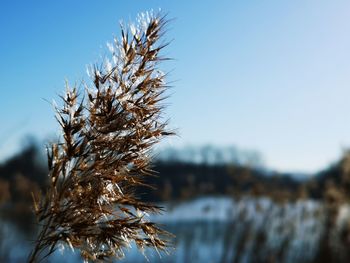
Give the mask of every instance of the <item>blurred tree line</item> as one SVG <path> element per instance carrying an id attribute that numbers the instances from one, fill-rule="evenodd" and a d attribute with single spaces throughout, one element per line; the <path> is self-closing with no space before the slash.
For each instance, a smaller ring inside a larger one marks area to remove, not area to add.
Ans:
<path id="1" fill-rule="evenodd" d="M 169 201 L 182 201 L 205 195 L 223 195 L 238 198 L 244 195 L 267 196 L 278 202 L 309 198 L 326 201 L 330 208 L 336 210 L 339 205 L 350 200 L 350 152 L 345 152 L 343 158 L 326 169 L 304 180 L 293 178 L 292 174 L 273 172 L 246 163 L 234 162 L 195 162 L 177 159 L 159 158 L 154 162 L 153 170 L 157 171 L 157 176 L 148 178 L 148 182 L 158 190 L 154 191 L 146 187 L 138 189 L 138 193 L 144 200 L 156 202 Z M 38 147 L 35 143 L 31 143 L 17 155 L 0 164 L 0 211 L 2 220 L 14 222 L 22 231 L 29 234 L 34 228 L 35 223 L 31 212 L 32 204 L 32 194 L 36 195 L 46 184 L 48 179 L 45 158 L 40 152 Z"/>

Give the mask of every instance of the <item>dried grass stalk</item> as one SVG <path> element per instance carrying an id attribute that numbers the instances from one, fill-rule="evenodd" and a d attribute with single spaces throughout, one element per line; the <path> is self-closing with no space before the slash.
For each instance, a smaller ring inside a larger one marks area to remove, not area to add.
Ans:
<path id="1" fill-rule="evenodd" d="M 147 13 L 139 16 L 137 26 L 132 25 L 127 29 L 121 27 L 122 38 L 108 45 L 112 56 L 105 60 L 101 66 L 95 66 L 90 69 L 91 85 L 85 85 L 85 101 L 76 89 L 68 87 L 63 99 L 63 107 L 57 110 L 57 120 L 62 128 L 63 141 L 48 147 L 48 162 L 50 183 L 46 193 L 38 200 L 34 200 L 35 211 L 41 230 L 28 262 L 39 261 L 53 253 L 59 244 L 79 250 L 84 261 L 101 261 L 124 257 L 124 249 L 134 242 L 142 250 L 146 247 L 152 247 L 158 250 L 165 250 L 168 244 L 163 231 L 144 217 L 146 213 L 158 212 L 160 208 L 152 204 L 143 202 L 134 195 L 136 186 L 147 185 L 144 178 L 153 174 L 150 165 L 150 148 L 164 136 L 171 135 L 166 129 L 166 121 L 162 120 L 162 102 L 166 88 L 165 74 L 158 70 L 158 63 L 166 58 L 160 56 L 160 52 L 167 44 L 160 43 L 167 21 L 164 16 Z"/>

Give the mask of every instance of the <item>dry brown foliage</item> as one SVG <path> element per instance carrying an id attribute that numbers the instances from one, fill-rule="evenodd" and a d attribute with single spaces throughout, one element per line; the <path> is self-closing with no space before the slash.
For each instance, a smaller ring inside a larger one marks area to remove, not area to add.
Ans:
<path id="1" fill-rule="evenodd" d="M 139 15 L 138 26 L 131 25 L 127 30 L 122 25 L 120 41 L 116 39 L 109 46 L 111 57 L 105 60 L 101 66 L 94 66 L 90 72 L 91 84 L 86 84 L 83 92 L 68 86 L 63 98 L 63 107 L 57 110 L 57 119 L 63 131 L 63 140 L 48 147 L 48 160 L 50 184 L 45 195 L 35 202 L 35 211 L 41 230 L 29 259 L 31 263 L 49 256 L 61 244 L 79 250 L 84 261 L 99 261 L 112 260 L 124 256 L 124 249 L 134 243 L 142 250 L 147 247 L 152 247 L 158 250 L 166 250 L 168 243 L 165 233 L 156 224 L 147 220 L 146 213 L 159 212 L 160 207 L 143 202 L 134 195 L 135 187 L 146 185 L 145 178 L 154 174 L 150 167 L 150 148 L 164 136 L 171 135 L 166 129 L 166 122 L 162 118 L 164 92 L 167 87 L 164 80 L 165 74 L 158 70 L 158 63 L 166 58 L 160 56 L 160 52 L 166 44 L 160 43 L 167 21 L 166 16 L 147 14 Z"/>
<path id="2" fill-rule="evenodd" d="M 0 205 L 7 202 L 11 197 L 10 189 L 10 185 L 8 181 L 1 179 L 0 180 Z"/>

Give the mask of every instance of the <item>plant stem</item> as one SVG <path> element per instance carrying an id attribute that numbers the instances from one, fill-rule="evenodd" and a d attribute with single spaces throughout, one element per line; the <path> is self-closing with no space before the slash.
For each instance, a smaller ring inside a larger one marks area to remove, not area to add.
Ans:
<path id="1" fill-rule="evenodd" d="M 36 244 L 34 248 L 31 252 L 29 256 L 28 263 L 32 263 L 37 262 L 38 253 L 40 253 L 43 247 L 42 245 L 42 241 L 43 241 L 46 234 L 47 234 L 47 230 L 48 230 L 52 220 L 52 216 L 51 215 L 48 221 L 48 222 L 42 230 L 37 239 L 37 240 Z"/>

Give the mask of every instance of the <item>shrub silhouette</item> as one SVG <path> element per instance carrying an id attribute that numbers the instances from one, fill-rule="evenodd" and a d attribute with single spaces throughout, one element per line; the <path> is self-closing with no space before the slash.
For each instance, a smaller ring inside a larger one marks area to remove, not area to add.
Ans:
<path id="1" fill-rule="evenodd" d="M 57 108 L 57 120 L 62 128 L 63 140 L 48 147 L 49 187 L 43 196 L 33 196 L 35 212 L 41 229 L 34 248 L 29 258 L 29 262 L 41 260 L 53 253 L 59 244 L 79 250 L 84 261 L 110 260 L 124 256 L 124 249 L 134 242 L 142 251 L 146 246 L 161 250 L 166 249 L 169 240 L 166 232 L 160 229 L 155 223 L 147 221 L 145 214 L 159 212 L 160 208 L 152 204 L 143 201 L 135 196 L 135 188 L 147 185 L 145 178 L 154 174 L 150 166 L 151 147 L 163 137 L 173 133 L 166 130 L 167 121 L 163 120 L 162 114 L 164 93 L 167 87 L 165 83 L 165 74 L 158 70 L 158 63 L 166 59 L 160 55 L 160 51 L 168 44 L 161 42 L 168 21 L 164 15 L 149 13 L 139 15 L 137 25 L 132 25 L 127 28 L 121 26 L 121 40 L 115 39 L 113 43 L 108 45 L 111 55 L 100 66 L 96 65 L 90 69 L 91 84 L 85 84 L 83 91 L 68 86 L 65 95 L 61 97 L 63 101 L 63 108 Z"/>

